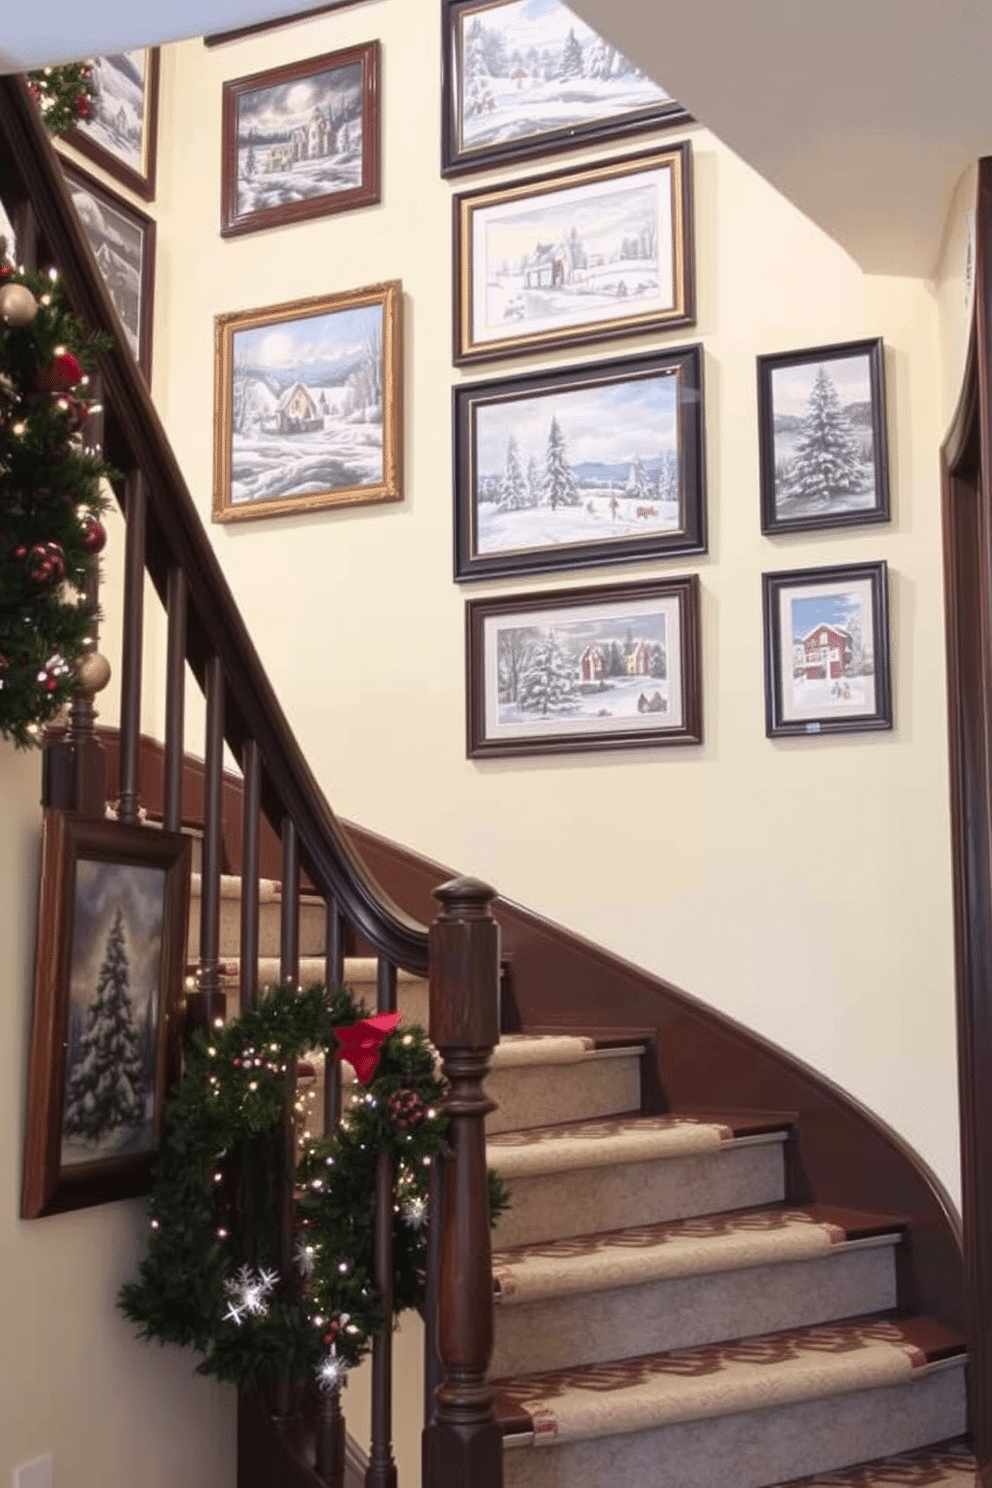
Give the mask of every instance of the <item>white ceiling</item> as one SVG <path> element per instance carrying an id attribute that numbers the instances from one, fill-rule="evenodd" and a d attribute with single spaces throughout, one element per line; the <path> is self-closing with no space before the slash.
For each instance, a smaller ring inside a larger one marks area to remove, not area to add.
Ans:
<path id="1" fill-rule="evenodd" d="M 867 271 L 928 277 L 935 267 L 946 214 L 958 177 L 980 154 L 992 150 L 992 2 L 984 0 L 694 0 L 570 0 L 572 7 L 643 66 L 758 171 L 839 242 Z M 6 0 L 0 28 L 0 71 L 11 71 L 233 27 L 307 8 L 320 0 L 172 0 L 164 14 L 161 0 L 89 0 L 71 8 L 66 0 L 47 5 Z"/>

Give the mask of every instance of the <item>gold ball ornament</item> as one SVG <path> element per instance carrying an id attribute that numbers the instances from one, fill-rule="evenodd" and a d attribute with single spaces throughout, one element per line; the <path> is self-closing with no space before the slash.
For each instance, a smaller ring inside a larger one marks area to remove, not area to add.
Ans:
<path id="1" fill-rule="evenodd" d="M 94 651 L 84 655 L 77 669 L 81 690 L 88 694 L 98 693 L 106 687 L 110 679 L 111 669 L 109 661 L 101 653 Z"/>
<path id="2" fill-rule="evenodd" d="M 25 285 L 14 283 L 0 286 L 0 320 L 12 328 L 23 328 L 32 321 L 37 312 L 38 304 L 30 290 Z"/>

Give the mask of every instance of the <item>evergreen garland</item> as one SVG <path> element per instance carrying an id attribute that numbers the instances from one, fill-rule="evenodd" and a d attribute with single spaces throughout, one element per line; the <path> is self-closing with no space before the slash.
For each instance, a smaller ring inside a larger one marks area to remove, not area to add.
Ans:
<path id="1" fill-rule="evenodd" d="M 92 65 L 85 62 L 77 62 L 28 72 L 28 88 L 40 108 L 43 122 L 48 132 L 56 136 L 64 133 L 79 120 L 88 117 L 94 110 L 96 91 L 92 76 Z"/>
<path id="2" fill-rule="evenodd" d="M 169 1102 L 149 1210 L 150 1242 L 138 1279 L 121 1288 L 120 1309 L 146 1339 L 191 1346 L 203 1356 L 197 1370 L 256 1392 L 281 1377 L 336 1386 L 369 1349 L 373 1335 L 387 1325 L 373 1282 L 376 1157 L 386 1147 L 394 1158 L 394 1304 L 396 1313 L 422 1302 L 428 1162 L 446 1148 L 447 1119 L 440 1109 L 445 1090 L 435 1071 L 433 1051 L 420 1027 L 402 1026 L 383 1039 L 375 1076 L 352 1095 L 335 1132 L 304 1143 L 296 1171 L 296 1273 L 290 1281 L 277 1277 L 279 1145 L 285 1131 L 287 1084 L 293 1061 L 318 1048 L 335 1058 L 336 1030 L 356 1024 L 366 1013 L 345 988 L 328 997 L 318 984 L 301 993 L 288 986 L 265 990 L 254 1007 L 220 1029 L 193 1036 L 182 1081 Z M 507 1202 L 502 1182 L 490 1175 L 493 1218 Z"/>
<path id="3" fill-rule="evenodd" d="M 41 743 L 40 725 L 51 720 L 78 687 L 76 670 L 84 655 L 92 617 L 79 596 L 106 540 L 99 516 L 106 504 L 98 482 L 111 473 L 98 454 L 83 447 L 81 432 L 92 406 L 87 390 L 96 350 L 109 343 L 105 337 L 89 336 L 69 308 L 63 280 L 53 271 L 46 275 L 19 271 L 3 261 L 5 245 L 0 239 L 0 736 L 23 748 Z"/>

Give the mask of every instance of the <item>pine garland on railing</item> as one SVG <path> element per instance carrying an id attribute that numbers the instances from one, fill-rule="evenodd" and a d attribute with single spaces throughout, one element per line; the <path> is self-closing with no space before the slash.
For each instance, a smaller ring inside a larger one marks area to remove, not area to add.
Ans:
<path id="1" fill-rule="evenodd" d="M 368 1350 L 374 1334 L 386 1324 L 373 1283 L 374 1174 L 378 1151 L 388 1146 L 395 1161 L 394 1216 L 395 1311 L 422 1303 L 428 1168 L 431 1159 L 445 1150 L 447 1121 L 440 1108 L 444 1093 L 424 1031 L 416 1025 L 385 1031 L 396 1017 L 368 1019 L 346 989 L 327 997 L 319 984 L 301 993 L 290 987 L 267 988 L 254 1007 L 220 1029 L 193 1036 L 182 1081 L 169 1103 L 149 1211 L 150 1241 L 137 1281 L 121 1288 L 120 1307 L 145 1338 L 191 1346 L 203 1356 L 197 1369 L 255 1392 L 283 1378 L 335 1387 Z M 367 1048 L 379 1044 L 376 1070 L 351 1098 L 336 1131 L 303 1143 L 297 1170 L 295 1275 L 290 1279 L 278 1276 L 277 1148 L 287 1115 L 286 1075 L 294 1060 L 321 1049 L 330 1060 L 357 1029 Z M 493 1217 L 507 1202 L 502 1184 L 492 1177 Z"/>
<path id="2" fill-rule="evenodd" d="M 77 62 L 30 71 L 28 75 L 28 87 L 39 106 L 44 124 L 49 133 L 57 136 L 63 134 L 80 120 L 86 118 L 93 112 L 96 98 L 92 64 L 88 62 Z"/>

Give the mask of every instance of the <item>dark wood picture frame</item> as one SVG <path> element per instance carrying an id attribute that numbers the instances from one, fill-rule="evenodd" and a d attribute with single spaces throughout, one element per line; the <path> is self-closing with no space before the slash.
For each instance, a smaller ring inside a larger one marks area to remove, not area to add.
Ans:
<path id="1" fill-rule="evenodd" d="M 191 838 L 112 820 L 85 818 L 50 810 L 45 813 L 27 1105 L 22 1217 L 33 1218 L 148 1192 L 156 1147 L 162 1131 L 166 1095 L 179 1075 L 181 1051 L 180 1021 L 189 895 Z M 146 1116 L 131 1137 L 118 1138 L 118 1151 L 108 1150 L 106 1138 L 123 1129 L 112 1121 L 104 1134 L 88 1131 L 69 1161 L 65 1128 L 74 1061 L 69 1050 L 82 1048 L 97 1022 L 73 993 L 73 985 L 98 983 L 121 947 L 145 993 L 144 1034 L 133 1015 L 141 1010 L 127 1004 L 144 1063 Z"/>
<path id="2" fill-rule="evenodd" d="M 467 754 L 470 759 L 701 744 L 703 738 L 698 575 L 472 600 L 466 602 Z M 500 695 L 507 686 L 515 689 L 510 699 Z M 529 710 L 534 718 L 518 717 Z"/>
<path id="3" fill-rule="evenodd" d="M 596 111 L 596 95 L 604 92 L 603 84 L 571 77 L 566 90 L 577 112 L 569 122 L 527 128 L 526 122 L 518 121 L 515 138 L 507 138 L 507 122 L 499 118 L 491 80 L 477 110 L 493 125 L 494 139 L 473 145 L 466 139 L 465 106 L 462 90 L 465 71 L 464 24 L 469 16 L 473 23 L 482 16 L 517 4 L 519 0 L 442 0 L 442 175 L 447 177 L 501 167 L 508 163 L 579 148 L 592 144 L 625 139 L 638 133 L 682 126 L 692 118 L 681 104 L 666 95 L 656 101 L 641 101 L 624 109 L 604 110 L 601 97 L 599 115 Z M 505 91 L 516 92 L 522 107 L 533 97 L 534 77 L 524 78 L 507 72 Z M 645 77 L 642 90 L 645 95 L 663 91 Z M 589 45 L 609 46 L 590 29 Z M 555 109 L 560 121 L 562 100 L 558 98 Z M 607 48 L 612 57 L 619 56 L 619 48 Z M 560 8 L 578 21 L 563 3 Z"/>
<path id="4" fill-rule="evenodd" d="M 136 268 L 126 257 L 123 263 L 113 261 L 114 250 L 109 232 L 101 232 L 100 226 L 86 211 L 80 212 L 81 223 L 125 332 L 125 342 L 132 350 L 146 381 L 150 386 L 154 307 L 154 287 L 156 224 L 153 218 L 68 161 L 64 156 L 59 158 L 71 195 L 81 192 L 91 199 L 102 212 L 109 212 L 126 223 L 137 237 L 139 248 Z M 138 304 L 132 308 L 129 281 L 132 275 L 138 279 Z"/>
<path id="5" fill-rule="evenodd" d="M 695 324 L 692 215 L 691 144 L 685 140 L 631 156 L 463 193 L 453 199 L 454 263 L 454 363 L 459 365 L 679 328 Z M 557 237 L 563 217 L 572 224 L 564 241 Z"/>
<path id="6" fill-rule="evenodd" d="M 458 385 L 453 389 L 455 577 L 457 581 L 617 564 L 706 551 L 703 389 L 703 347 L 697 345 L 490 382 Z M 547 541 L 549 516 L 561 533 Z"/>
<path id="7" fill-rule="evenodd" d="M 766 732 L 768 736 L 804 736 L 892 729 L 893 721 L 889 644 L 887 563 L 883 561 L 763 573 L 763 600 Z"/>
<path id="8" fill-rule="evenodd" d="M 71 129 L 62 137 L 67 144 L 113 176 L 123 185 L 146 201 L 155 197 L 159 95 L 160 51 L 158 47 L 145 48 L 145 62 L 142 101 L 141 139 L 138 166 L 133 166 L 119 153 L 100 141 L 95 134 L 96 123 L 88 123 Z M 100 65 L 94 67 L 94 79 L 97 89 L 95 113 L 99 116 L 101 105 L 105 111 L 109 106 L 100 87 Z M 97 64 L 109 59 L 97 58 Z"/>
<path id="9" fill-rule="evenodd" d="M 225 82 L 223 86 L 221 235 L 227 237 L 297 223 L 378 203 L 381 198 L 381 153 L 379 87 L 379 44 L 376 40 Z M 358 69 L 360 142 L 355 142 L 355 117 L 337 122 L 315 103 L 306 120 L 300 112 L 287 112 L 280 142 L 265 141 L 264 165 L 254 152 L 264 146 L 249 133 L 243 177 L 241 136 L 242 114 L 256 94 L 279 94 L 307 81 L 329 98 L 334 90 L 332 78 Z M 263 181 L 262 200 L 270 195 L 280 199 L 260 206 L 247 206 L 241 199 L 241 181 L 254 176 Z M 357 162 L 357 182 L 318 190 L 322 180 L 342 175 L 341 155 L 345 156 L 349 174 Z M 287 189 L 299 193 L 305 187 L 311 194 L 285 200 Z M 271 190 L 264 190 L 265 176 L 272 176 Z M 309 172 L 306 167 L 321 162 L 319 171 Z"/>
<path id="10" fill-rule="evenodd" d="M 762 532 L 768 534 L 869 524 L 890 521 L 888 456 L 883 343 L 881 337 L 757 357 Z"/>

